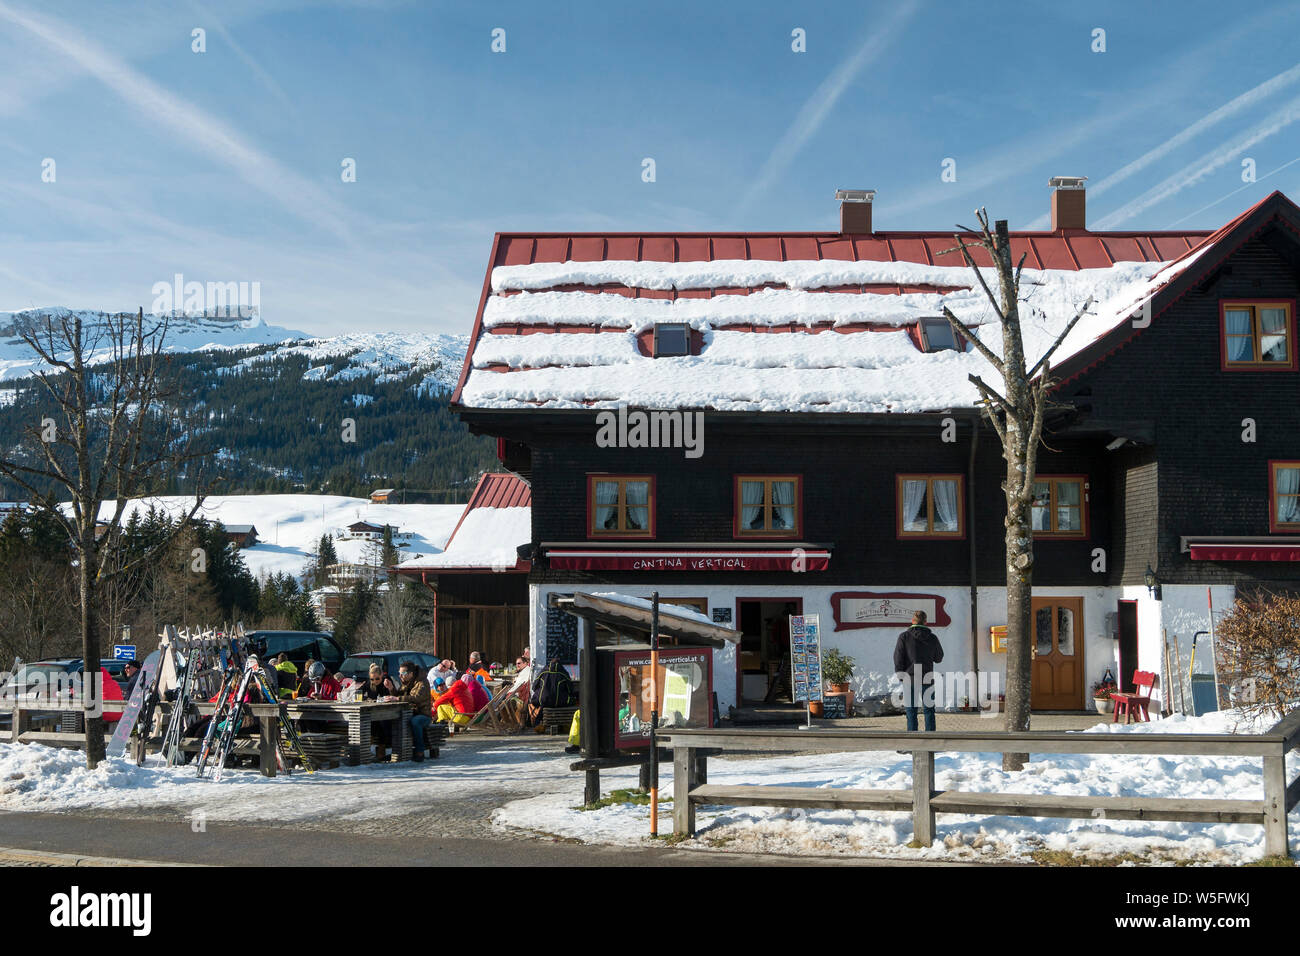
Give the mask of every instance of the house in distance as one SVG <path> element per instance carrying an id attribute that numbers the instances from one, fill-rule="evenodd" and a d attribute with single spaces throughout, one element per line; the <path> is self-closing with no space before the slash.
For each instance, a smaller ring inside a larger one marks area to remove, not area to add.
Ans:
<path id="1" fill-rule="evenodd" d="M 495 236 L 467 357 L 452 403 L 473 432 L 496 436 L 503 465 L 531 484 L 530 636 L 536 661 L 572 651 L 547 601 L 552 594 L 611 591 L 688 605 L 743 633 L 740 646 L 713 652 L 720 707 L 762 700 L 788 649 L 788 614 L 820 614 L 825 645 L 856 658 L 855 690 L 861 699 L 887 695 L 895 640 L 914 610 L 925 610 L 945 647 L 944 669 L 1002 675 L 1005 659 L 990 636 L 1006 621 L 1002 447 L 981 413 L 969 374 L 997 379 L 980 354 L 956 341 L 940 312 L 944 304 L 1000 353 L 1001 329 L 949 231 L 880 231 L 872 221 L 873 192 L 845 190 L 837 232 L 616 234 L 501 233 Z M 1052 181 L 1050 229 L 1011 232 L 1013 260 L 1025 254 L 1021 314 L 1031 364 L 1090 296 L 1095 304 L 1053 357 L 1052 409 L 1039 455 L 1035 508 L 1033 707 L 1042 710 L 1083 710 L 1089 688 L 1108 668 L 1127 683 L 1135 669 L 1163 672 L 1164 632 L 1181 642 L 1185 662 L 1194 633 L 1208 629 L 1207 587 L 1218 611 L 1254 587 L 1293 588 L 1300 582 L 1300 415 L 1295 306 L 1300 275 L 1300 208 L 1276 192 L 1214 231 L 1091 231 L 1082 177 Z"/>

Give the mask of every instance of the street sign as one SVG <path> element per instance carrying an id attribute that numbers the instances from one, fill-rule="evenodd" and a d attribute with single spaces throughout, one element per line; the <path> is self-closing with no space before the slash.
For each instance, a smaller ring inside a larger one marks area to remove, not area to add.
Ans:
<path id="1" fill-rule="evenodd" d="M 113 660 L 130 660 L 136 658 L 137 645 L 127 645 L 119 644 L 113 646 Z"/>

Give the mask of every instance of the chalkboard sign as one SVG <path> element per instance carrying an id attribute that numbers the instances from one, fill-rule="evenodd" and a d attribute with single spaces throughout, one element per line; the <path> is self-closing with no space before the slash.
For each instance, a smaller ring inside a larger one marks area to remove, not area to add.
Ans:
<path id="1" fill-rule="evenodd" d="M 828 694 L 823 697 L 823 718 L 830 719 L 841 719 L 847 717 L 847 694 Z"/>
<path id="2" fill-rule="evenodd" d="M 715 607 L 711 609 L 713 623 L 730 625 L 732 621 L 732 609 L 729 607 Z"/>
<path id="3" fill-rule="evenodd" d="M 545 658 L 546 663 L 556 661 L 566 665 L 578 663 L 578 618 L 559 609 L 547 608 Z"/>

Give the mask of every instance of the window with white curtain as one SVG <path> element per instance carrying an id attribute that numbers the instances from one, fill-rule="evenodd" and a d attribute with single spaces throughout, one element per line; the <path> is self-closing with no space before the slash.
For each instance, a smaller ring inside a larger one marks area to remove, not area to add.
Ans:
<path id="1" fill-rule="evenodd" d="M 737 476 L 737 535 L 742 536 L 798 536 L 801 532 L 799 525 L 799 496 L 800 478 L 796 476 Z"/>
<path id="2" fill-rule="evenodd" d="M 1068 536 L 1084 537 L 1086 533 L 1084 506 L 1086 502 L 1087 484 L 1083 477 L 1057 477 L 1040 475 L 1034 483 L 1031 516 L 1032 529 L 1036 535 Z"/>
<path id="3" fill-rule="evenodd" d="M 959 537 L 964 534 L 962 492 L 964 483 L 961 475 L 898 475 L 898 532 L 900 536 Z"/>
<path id="4" fill-rule="evenodd" d="M 1273 504 L 1272 511 L 1274 528 L 1284 530 L 1300 530 L 1300 461 L 1273 462 Z"/>
<path id="5" fill-rule="evenodd" d="M 1290 302 L 1223 302 L 1222 314 L 1223 350 L 1225 365 L 1229 368 L 1289 368 L 1294 366 L 1294 348 L 1291 309 Z"/>
<path id="6" fill-rule="evenodd" d="M 591 524 L 589 532 L 592 536 L 612 535 L 617 536 L 652 536 L 652 482 L 648 476 L 627 477 L 602 475 L 589 477 L 589 488 Z"/>

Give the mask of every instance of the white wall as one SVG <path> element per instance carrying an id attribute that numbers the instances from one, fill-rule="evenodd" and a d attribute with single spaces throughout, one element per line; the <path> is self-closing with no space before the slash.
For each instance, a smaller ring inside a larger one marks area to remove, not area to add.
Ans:
<path id="1" fill-rule="evenodd" d="M 943 597 L 951 623 L 944 627 L 933 626 L 946 654 L 940 672 L 971 672 L 971 653 L 969 588 L 902 584 L 792 588 L 744 584 L 739 581 L 733 585 L 658 585 L 661 600 L 676 597 L 707 598 L 710 611 L 717 606 L 735 610 L 736 598 L 803 598 L 803 613 L 821 615 L 823 648 L 836 648 L 855 659 L 855 673 L 851 683 L 858 698 L 888 695 L 893 671 L 893 650 L 902 626 L 835 631 L 830 598 L 834 592 L 852 590 L 934 594 Z M 1038 588 L 1039 596 L 1084 597 L 1083 642 L 1085 692 L 1109 668 L 1117 674 L 1117 642 L 1104 633 L 1104 614 L 1116 610 L 1121 590 L 1114 588 Z M 1005 692 L 1005 654 L 991 653 L 988 628 L 1006 623 L 1005 588 L 983 587 L 979 589 L 978 669 L 996 676 L 997 692 Z M 544 646 L 546 594 L 571 592 L 589 585 L 530 585 L 531 626 L 530 637 L 534 661 L 544 665 Z M 721 714 L 736 703 L 735 648 L 714 651 L 714 684 Z M 648 596 L 652 588 L 601 584 L 593 589 Z M 1139 622 L 1140 641 L 1145 643 L 1148 630 Z M 1154 645 L 1158 649 L 1158 626 Z"/>

